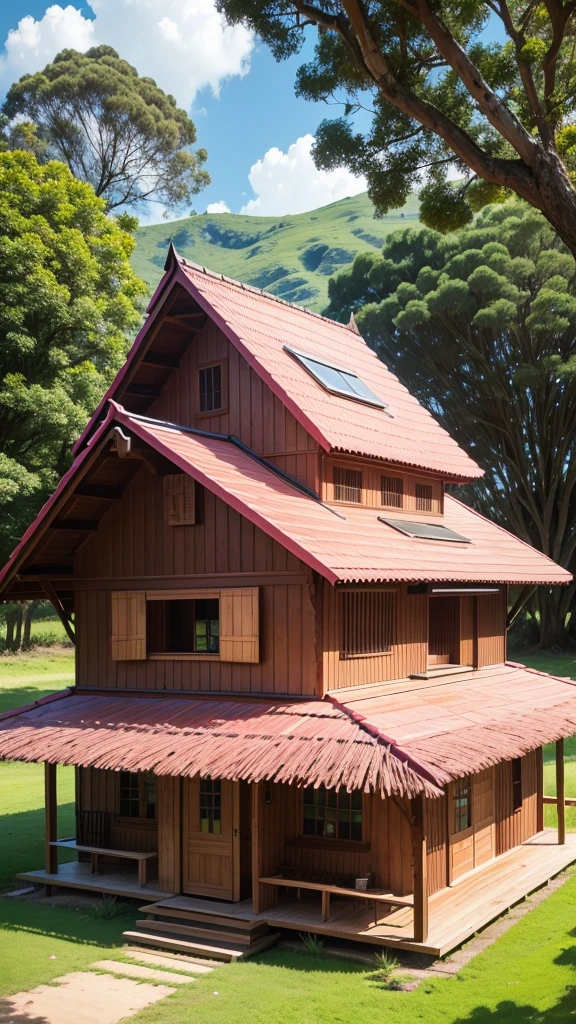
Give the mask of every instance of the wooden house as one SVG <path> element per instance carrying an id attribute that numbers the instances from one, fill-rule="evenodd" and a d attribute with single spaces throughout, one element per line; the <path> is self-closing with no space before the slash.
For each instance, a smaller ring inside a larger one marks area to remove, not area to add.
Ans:
<path id="1" fill-rule="evenodd" d="M 254 949 L 269 940 L 269 927 L 330 935 L 443 954 L 576 858 L 576 847 L 564 828 L 562 738 L 576 732 L 576 685 L 506 661 L 507 592 L 510 586 L 566 584 L 570 574 L 447 493 L 445 486 L 481 477 L 481 470 L 376 357 L 354 330 L 187 263 L 173 251 L 125 365 L 75 447 L 73 464 L 12 555 L 0 578 L 2 599 L 48 597 L 76 645 L 76 686 L 1 717 L 0 757 L 46 765 L 46 864 L 19 878 L 143 898 L 148 916 L 139 926 L 138 941 L 179 949 Z M 56 764 L 76 766 L 77 831 L 74 837 L 58 836 L 56 806 Z M 557 742 L 558 832 L 543 829 L 542 745 Z M 61 846 L 76 849 L 78 861 L 57 865 Z"/>

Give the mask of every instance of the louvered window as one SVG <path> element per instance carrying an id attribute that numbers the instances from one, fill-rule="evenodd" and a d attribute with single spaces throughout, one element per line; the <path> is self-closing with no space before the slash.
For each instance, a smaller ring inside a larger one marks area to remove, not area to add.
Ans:
<path id="1" fill-rule="evenodd" d="M 362 472 L 338 467 L 334 467 L 334 500 L 355 503 L 361 503 L 362 499 Z"/>
<path id="2" fill-rule="evenodd" d="M 417 483 L 415 485 L 415 502 L 416 510 L 429 512 L 433 510 L 433 488 L 431 484 Z"/>
<path id="3" fill-rule="evenodd" d="M 396 594 L 391 591 L 344 591 L 340 593 L 341 632 L 340 655 L 343 659 L 365 655 L 373 655 L 390 652 L 394 641 L 396 610 Z"/>
<path id="4" fill-rule="evenodd" d="M 403 478 L 383 475 L 381 478 L 381 502 L 384 507 L 402 508 L 404 504 L 404 483 Z"/>

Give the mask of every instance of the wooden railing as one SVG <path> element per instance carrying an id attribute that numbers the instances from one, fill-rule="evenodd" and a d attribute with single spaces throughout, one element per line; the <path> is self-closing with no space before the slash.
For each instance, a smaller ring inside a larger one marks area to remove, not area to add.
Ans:
<path id="1" fill-rule="evenodd" d="M 543 803 L 546 804 L 556 805 L 558 801 L 556 796 L 543 796 Z M 576 807 L 576 798 L 564 797 L 564 805 L 568 807 Z"/>

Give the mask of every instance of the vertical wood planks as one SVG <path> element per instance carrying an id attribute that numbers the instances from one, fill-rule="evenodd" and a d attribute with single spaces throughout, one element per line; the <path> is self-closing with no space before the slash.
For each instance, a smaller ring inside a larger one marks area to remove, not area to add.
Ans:
<path id="1" fill-rule="evenodd" d="M 412 801 L 413 820 L 412 825 L 412 838 L 414 883 L 413 887 L 414 895 L 414 939 L 418 942 L 426 942 L 428 934 L 428 886 L 427 871 L 428 863 L 426 834 L 425 830 L 426 818 L 423 796 L 419 796 Z"/>
<path id="2" fill-rule="evenodd" d="M 230 588 L 220 590 L 220 632 L 219 645 L 221 661 L 228 661 L 238 663 L 259 663 L 259 587 L 252 588 Z"/>
<path id="3" fill-rule="evenodd" d="M 44 768 L 45 780 L 45 864 L 46 872 L 52 874 L 58 872 L 58 848 L 50 845 L 50 843 L 56 841 L 58 837 L 57 832 L 57 765 L 45 762 Z"/>
<path id="4" fill-rule="evenodd" d="M 111 593 L 111 641 L 112 659 L 116 661 L 135 660 L 141 660 L 146 658 L 146 610 L 145 591 L 120 591 Z"/>
<path id="5" fill-rule="evenodd" d="M 158 862 L 159 888 L 164 891 L 179 893 L 181 886 L 181 781 L 180 777 L 166 776 L 159 776 L 157 780 Z"/>
<path id="6" fill-rule="evenodd" d="M 195 510 L 195 480 L 183 473 L 170 474 L 163 477 L 164 514 L 165 520 L 169 526 L 183 526 L 194 525 L 196 521 Z"/>

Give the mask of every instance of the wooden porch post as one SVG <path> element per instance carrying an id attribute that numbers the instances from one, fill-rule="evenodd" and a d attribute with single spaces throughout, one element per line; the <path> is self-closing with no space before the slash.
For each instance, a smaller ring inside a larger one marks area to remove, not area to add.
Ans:
<path id="1" fill-rule="evenodd" d="M 564 740 L 561 739 L 556 742 L 556 785 L 557 807 L 558 831 L 558 844 L 563 845 L 566 841 L 565 808 L 565 788 L 564 765 Z"/>
<path id="2" fill-rule="evenodd" d="M 58 848 L 49 844 L 57 840 L 57 765 L 45 761 L 45 867 L 47 873 L 54 874 L 58 872 Z"/>
<path id="3" fill-rule="evenodd" d="M 428 902 L 427 879 L 427 847 L 425 831 L 425 818 L 424 797 L 420 795 L 412 801 L 412 840 L 413 862 L 414 926 L 414 941 L 424 943 L 428 936 Z"/>
<path id="4" fill-rule="evenodd" d="M 251 783 L 252 805 L 251 824 L 252 860 L 252 908 L 254 913 L 260 913 L 260 886 L 258 880 L 260 876 L 260 806 L 263 783 Z"/>

